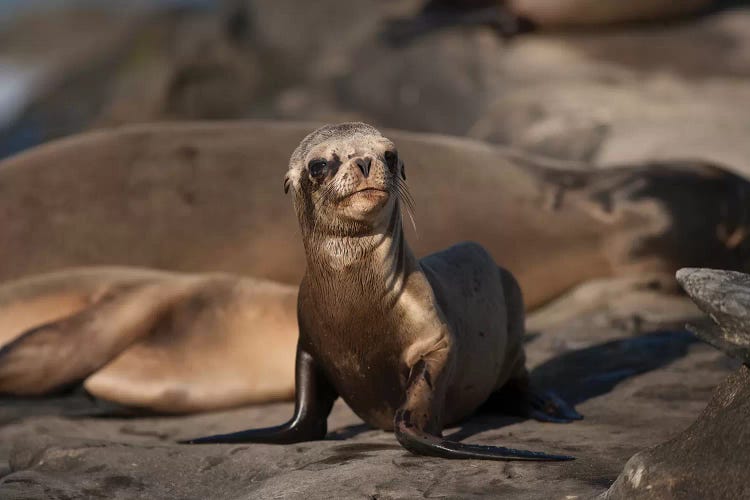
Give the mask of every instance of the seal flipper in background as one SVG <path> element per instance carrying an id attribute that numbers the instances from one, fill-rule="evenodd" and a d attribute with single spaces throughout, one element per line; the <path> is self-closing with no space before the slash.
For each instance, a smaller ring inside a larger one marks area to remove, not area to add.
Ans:
<path id="1" fill-rule="evenodd" d="M 259 443 L 286 444 L 323 439 L 327 432 L 327 419 L 338 396 L 335 390 L 316 363 L 313 357 L 302 348 L 298 346 L 295 364 L 295 381 L 296 387 L 294 416 L 287 422 L 277 426 L 217 435 L 182 441 L 183 444 L 242 443 Z"/>
<path id="2" fill-rule="evenodd" d="M 394 45 L 403 45 L 411 42 L 434 31 L 454 26 L 489 26 L 493 28 L 502 36 L 507 38 L 534 30 L 531 22 L 511 11 L 506 5 L 495 0 L 482 0 L 471 2 L 462 2 L 439 0 L 429 0 L 415 17 L 395 19 L 387 21 L 381 35 L 384 40 Z"/>
<path id="3" fill-rule="evenodd" d="M 151 324 L 158 320 L 161 313 L 186 292 L 183 286 L 166 287 L 159 283 L 145 284 L 110 290 L 94 304 L 66 317 L 32 328 L 0 348 L 0 393 L 14 395 L 41 395 L 80 381 L 105 364 L 124 349 L 149 331 Z"/>

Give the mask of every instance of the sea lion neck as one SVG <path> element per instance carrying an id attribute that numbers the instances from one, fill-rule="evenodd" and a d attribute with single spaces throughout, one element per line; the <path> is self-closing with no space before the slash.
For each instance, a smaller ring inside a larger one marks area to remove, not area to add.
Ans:
<path id="1" fill-rule="evenodd" d="M 387 225 L 382 228 L 360 234 L 308 234 L 305 238 L 305 250 L 307 258 L 307 277 L 321 287 L 328 288 L 337 295 L 341 295 L 342 289 L 353 294 L 361 292 L 374 296 L 387 297 L 399 293 L 406 281 L 406 278 L 418 265 L 404 237 L 399 205 L 395 204 Z"/>

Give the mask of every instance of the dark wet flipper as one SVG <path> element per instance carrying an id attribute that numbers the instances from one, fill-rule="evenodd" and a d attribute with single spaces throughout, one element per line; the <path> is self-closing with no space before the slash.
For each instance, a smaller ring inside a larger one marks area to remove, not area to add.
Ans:
<path id="1" fill-rule="evenodd" d="M 577 420 L 583 419 L 583 416 L 576 411 L 573 407 L 554 393 L 547 391 L 541 391 L 530 389 L 528 393 L 529 412 L 528 416 L 538 421 L 558 423 L 568 423 Z"/>
<path id="2" fill-rule="evenodd" d="M 387 22 L 380 36 L 386 41 L 394 45 L 405 44 L 430 33 L 445 28 L 457 26 L 491 26 L 502 36 L 507 38 L 530 31 L 532 27 L 528 21 L 515 15 L 502 5 L 470 8 L 442 7 L 425 8 L 420 14 L 411 18 L 395 19 Z"/>
<path id="3" fill-rule="evenodd" d="M 480 409 L 484 413 L 513 415 L 545 422 L 556 423 L 567 423 L 584 418 L 573 407 L 553 392 L 539 390 L 530 385 L 528 379 L 524 378 L 511 381 L 502 388 L 490 396 Z"/>
<path id="4" fill-rule="evenodd" d="M 260 443 L 273 444 L 289 444 L 307 441 L 324 439 L 327 431 L 327 418 L 337 397 L 335 390 L 326 378 L 311 355 L 298 345 L 296 360 L 295 375 L 295 408 L 293 417 L 287 422 L 278 426 L 257 429 L 253 429 L 226 434 L 222 434 L 180 441 L 181 444 Z"/>
<path id="5" fill-rule="evenodd" d="M 448 459 L 472 459 L 509 461 L 513 460 L 534 461 L 564 461 L 575 460 L 574 456 L 558 455 L 502 447 L 471 444 L 449 441 L 437 436 L 433 436 L 411 426 L 405 421 L 397 422 L 395 432 L 398 440 L 404 448 L 417 455 L 433 456 Z"/>
<path id="6" fill-rule="evenodd" d="M 182 441 L 179 441 L 180 444 L 221 444 L 244 443 L 287 444 L 291 444 L 300 442 L 323 439 L 326 433 L 325 425 L 321 428 L 302 428 L 291 423 L 268 428 L 254 429 L 225 434 L 220 434 Z"/>

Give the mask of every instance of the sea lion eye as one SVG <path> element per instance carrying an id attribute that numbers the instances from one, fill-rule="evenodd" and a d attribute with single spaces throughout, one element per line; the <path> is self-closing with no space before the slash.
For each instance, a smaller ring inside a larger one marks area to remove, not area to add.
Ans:
<path id="1" fill-rule="evenodd" d="M 385 161 L 388 167 L 392 172 L 396 170 L 398 163 L 398 154 L 393 151 L 386 151 L 384 157 L 385 157 Z"/>
<path id="2" fill-rule="evenodd" d="M 314 178 L 318 178 L 325 174 L 326 170 L 327 170 L 328 164 L 326 160 L 319 159 L 313 160 L 308 164 L 308 168 L 310 173 Z"/>

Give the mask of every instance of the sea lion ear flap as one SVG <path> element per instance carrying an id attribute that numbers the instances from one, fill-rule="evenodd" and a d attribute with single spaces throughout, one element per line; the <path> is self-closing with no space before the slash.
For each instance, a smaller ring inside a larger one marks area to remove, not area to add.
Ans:
<path id="1" fill-rule="evenodd" d="M 289 174 L 287 173 L 284 178 L 284 192 L 285 194 L 288 193 L 291 182 L 291 179 L 289 178 Z"/>
<path id="2" fill-rule="evenodd" d="M 402 160 L 401 162 L 401 175 L 403 180 L 406 181 L 405 164 Z"/>

